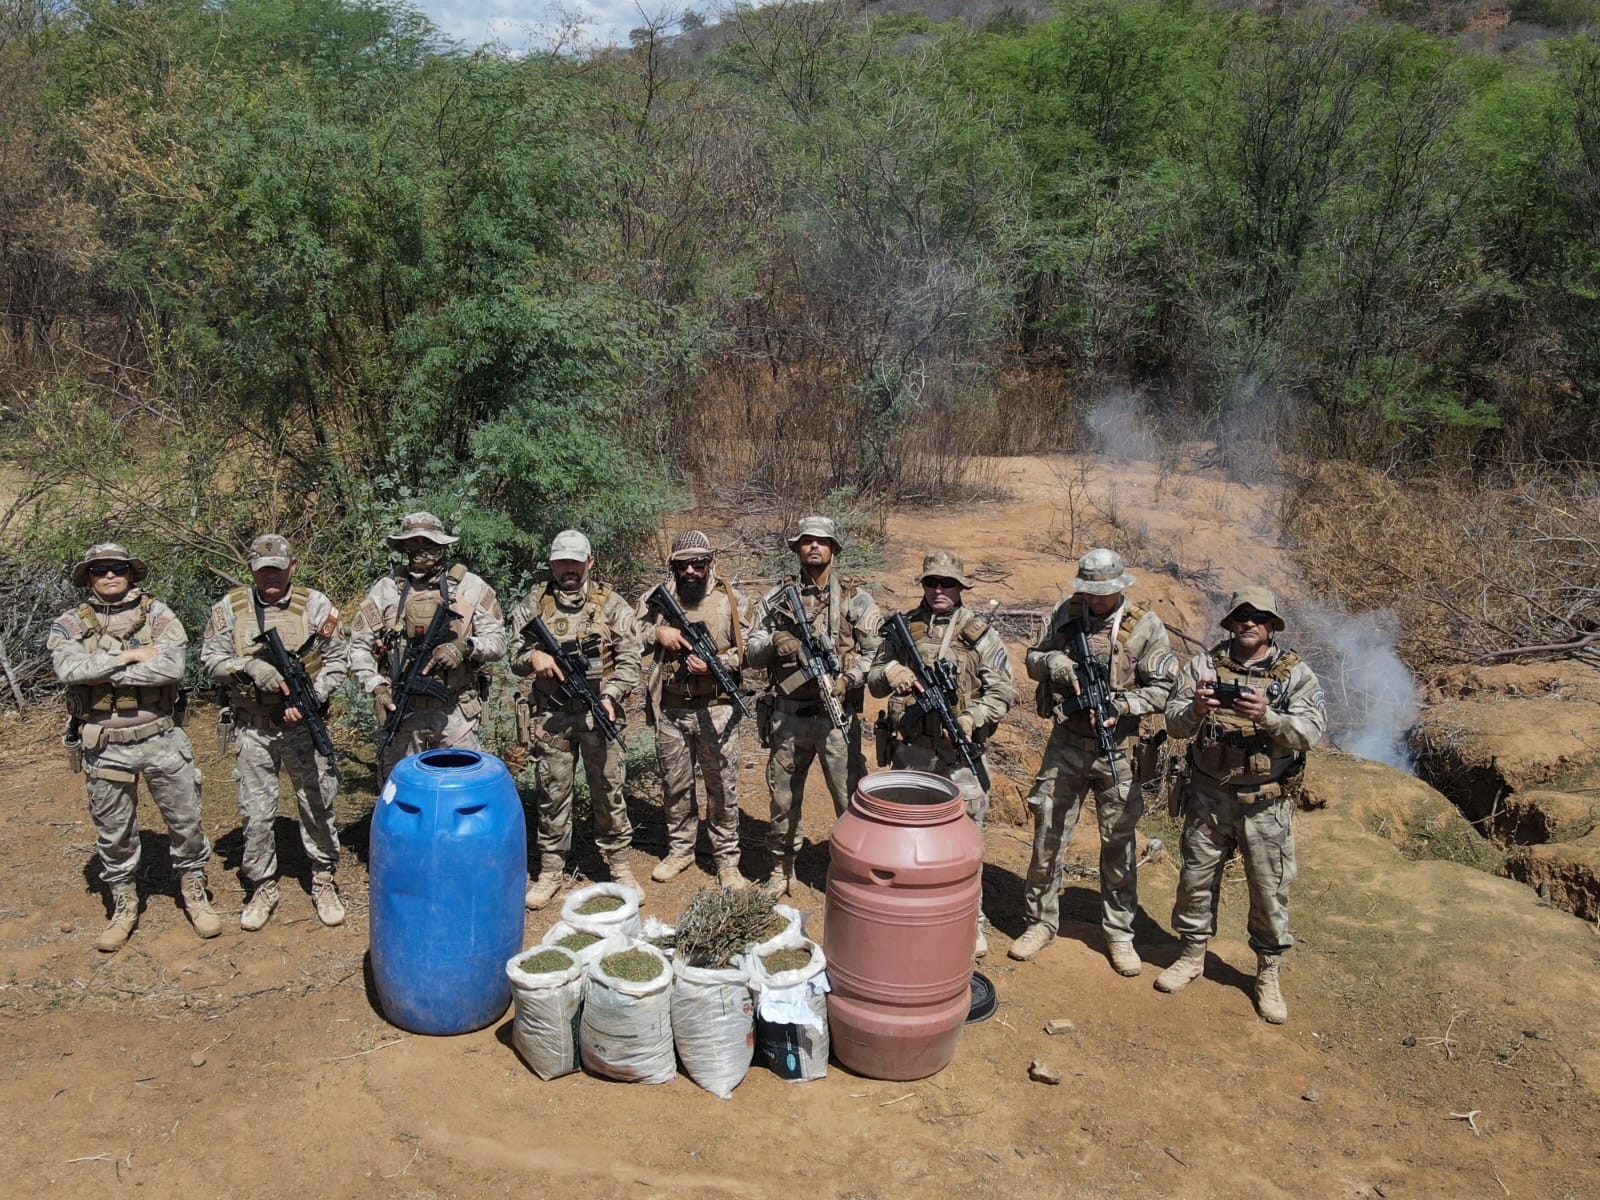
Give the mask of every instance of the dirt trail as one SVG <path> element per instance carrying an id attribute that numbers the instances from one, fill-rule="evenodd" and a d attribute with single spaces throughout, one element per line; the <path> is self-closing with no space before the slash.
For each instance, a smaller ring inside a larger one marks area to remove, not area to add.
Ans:
<path id="1" fill-rule="evenodd" d="M 366 873 L 358 857 L 343 872 L 352 916 L 338 931 L 317 926 L 302 886 L 289 884 L 278 916 L 258 935 L 238 933 L 237 825 L 227 767 L 216 760 L 205 712 L 193 733 L 207 773 L 206 826 L 221 847 L 212 882 L 229 928 L 211 943 L 193 938 L 176 906 L 157 836 L 146 834 L 150 900 L 132 944 L 109 959 L 91 949 L 105 909 L 86 881 L 93 839 L 78 780 L 64 773 L 44 722 L 0 724 L 0 1098 L 14 1195 L 56 1197 L 127 1186 L 227 1197 L 326 1196 L 473 1197 L 482 1195 L 891 1198 L 940 1196 L 1181 1197 L 1582 1197 L 1600 1194 L 1600 1036 L 1595 1020 L 1600 939 L 1591 926 L 1542 905 L 1526 887 L 1444 862 L 1408 862 L 1349 805 L 1300 815 L 1303 874 L 1294 892 L 1298 945 L 1285 970 L 1292 1022 L 1275 1029 L 1251 1009 L 1242 879 L 1230 877 L 1208 977 L 1175 998 L 1153 991 L 1153 974 L 1177 954 L 1167 927 L 1176 869 L 1160 854 L 1142 869 L 1139 943 L 1150 965 L 1138 980 L 1113 975 L 1103 957 L 1093 879 L 1068 879 L 1062 937 L 1030 965 L 1004 958 L 1006 940 L 1019 934 L 1028 830 L 999 822 L 989 829 L 984 901 L 997 930 L 985 967 L 1003 1002 L 997 1019 L 967 1029 L 954 1064 L 932 1079 L 906 1084 L 861 1080 L 835 1067 L 823 1082 L 790 1086 L 758 1068 L 726 1103 L 681 1077 L 662 1087 L 630 1087 L 581 1076 L 543 1083 L 510 1050 L 507 1022 L 455 1039 L 409 1037 L 381 1019 L 365 986 Z M 1040 459 L 1012 464 L 1015 500 L 975 514 L 896 517 L 882 577 L 900 601 L 926 543 L 951 545 L 994 568 L 992 588 L 1008 608 L 1050 604 L 1070 574 L 1070 558 L 1041 555 L 1041 539 L 1060 545 L 1056 468 Z M 1125 521 L 1147 521 L 1151 559 L 1181 535 L 1185 567 L 1217 564 L 1219 589 L 1235 585 L 1223 552 L 1249 553 L 1259 579 L 1280 567 L 1247 518 L 1261 495 L 1194 478 L 1161 484 L 1199 507 L 1159 528 L 1139 497 L 1161 483 L 1152 467 L 1113 467 Z M 1143 588 L 1198 637 L 1211 616 L 1207 601 L 1131 556 Z M 765 807 L 758 752 L 749 744 L 743 786 L 749 866 L 760 870 Z M 646 911 L 673 918 L 707 879 L 693 871 L 667 885 L 648 885 Z M 359 850 L 371 795 L 354 766 L 340 821 Z M 661 813 L 644 798 L 634 808 L 643 853 L 660 853 Z M 821 917 L 820 858 L 803 855 L 800 906 Z M 1034 1057 L 1062 1071 L 1059 1088 L 1027 1081 Z M 290 822 L 278 830 L 285 866 L 303 864 Z M 827 803 L 808 802 L 808 835 L 825 839 Z M 1050 1038 L 1042 1028 L 1053 1017 L 1073 1020 L 1077 1032 Z M 1095 851 L 1081 830 L 1074 857 L 1092 866 Z M 1148 830 L 1174 845 L 1171 827 L 1151 819 Z M 530 941 L 555 919 L 529 917 Z"/>

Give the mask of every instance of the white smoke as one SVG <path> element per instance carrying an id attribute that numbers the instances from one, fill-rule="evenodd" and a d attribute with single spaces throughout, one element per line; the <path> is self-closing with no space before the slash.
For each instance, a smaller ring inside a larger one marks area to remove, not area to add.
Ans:
<path id="1" fill-rule="evenodd" d="M 1289 642 L 1310 662 L 1324 688 L 1329 725 L 1329 741 L 1349 753 L 1410 771 L 1414 763 L 1405 737 L 1419 715 L 1420 699 L 1416 682 L 1396 651 L 1400 623 L 1388 608 L 1354 616 L 1304 600 L 1293 607 Z"/>
<path id="2" fill-rule="evenodd" d="M 1088 428 L 1093 438 L 1096 451 L 1103 455 L 1128 460 L 1152 461 L 1159 457 L 1160 443 L 1154 432 L 1155 427 L 1144 396 L 1119 388 L 1096 400 L 1087 420 Z"/>

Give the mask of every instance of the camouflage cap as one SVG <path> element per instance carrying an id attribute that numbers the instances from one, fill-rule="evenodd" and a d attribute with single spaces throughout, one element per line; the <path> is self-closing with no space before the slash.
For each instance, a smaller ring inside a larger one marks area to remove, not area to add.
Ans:
<path id="1" fill-rule="evenodd" d="M 257 537 L 250 545 L 249 567 L 251 571 L 273 567 L 287 569 L 293 565 L 294 557 L 290 544 L 282 535 L 270 533 Z"/>
<path id="2" fill-rule="evenodd" d="M 403 517 L 400 530 L 396 533 L 388 535 L 385 540 L 389 546 L 400 550 L 405 542 L 415 539 L 424 539 L 446 547 L 460 541 L 459 537 L 449 535 L 440 519 L 430 512 L 422 511 L 407 514 Z"/>
<path id="3" fill-rule="evenodd" d="M 587 537 L 580 531 L 570 529 L 559 532 L 553 539 L 547 557 L 547 561 L 572 561 L 587 562 L 592 556 L 592 547 Z"/>
<path id="4" fill-rule="evenodd" d="M 1123 558 L 1114 551 L 1104 548 L 1096 548 L 1089 551 L 1080 558 L 1078 565 L 1078 573 L 1069 586 L 1073 594 L 1112 595 L 1122 592 L 1136 582 L 1136 577 L 1126 571 Z"/>
<path id="5" fill-rule="evenodd" d="M 88 567 L 98 562 L 127 562 L 130 566 L 130 583 L 139 583 L 148 575 L 148 567 L 146 561 L 133 557 L 123 544 L 109 542 L 95 544 L 88 549 L 81 560 L 71 568 L 70 579 L 75 587 L 85 587 L 89 585 Z"/>
<path id="6" fill-rule="evenodd" d="M 714 558 L 714 550 L 710 539 L 703 531 L 696 529 L 682 531 L 673 541 L 667 562 L 677 562 L 681 561 Z"/>
<path id="7" fill-rule="evenodd" d="M 1224 630 L 1228 629 L 1228 623 L 1234 613 L 1241 608 L 1249 608 L 1270 614 L 1273 618 L 1272 626 L 1275 631 L 1282 632 L 1285 628 L 1285 622 L 1282 616 L 1274 593 L 1267 588 L 1251 586 L 1237 589 L 1231 597 L 1225 615 L 1220 623 Z"/>
<path id="8" fill-rule="evenodd" d="M 925 556 L 921 573 L 913 579 L 913 583 L 920 585 L 928 578 L 954 578 L 965 588 L 973 587 L 973 581 L 966 574 L 962 557 L 948 550 L 934 550 Z"/>
<path id="9" fill-rule="evenodd" d="M 818 515 L 811 515 L 800 520 L 796 534 L 788 539 L 787 545 L 794 550 L 802 538 L 811 537 L 831 542 L 836 552 L 844 548 L 837 534 L 835 522 L 830 518 Z"/>

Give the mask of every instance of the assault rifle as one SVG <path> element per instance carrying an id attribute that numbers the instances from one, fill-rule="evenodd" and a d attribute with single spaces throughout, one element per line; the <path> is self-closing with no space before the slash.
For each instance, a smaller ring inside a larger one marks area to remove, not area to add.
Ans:
<path id="1" fill-rule="evenodd" d="M 800 643 L 799 659 L 802 672 L 808 681 L 814 681 L 817 685 L 822 705 L 832 725 L 839 729 L 845 728 L 848 720 L 834 691 L 835 681 L 841 673 L 841 666 L 832 646 L 815 633 L 806 614 L 798 588 L 792 583 L 785 588 L 785 601 L 790 610 Z"/>
<path id="2" fill-rule="evenodd" d="M 437 700 L 449 700 L 450 692 L 443 682 L 425 673 L 434 652 L 452 634 L 451 623 L 461 618 L 446 602 L 438 606 L 422 638 L 409 641 L 392 674 L 391 689 L 394 708 L 383 725 L 379 751 L 379 762 L 405 720 L 410 716 L 417 697 L 424 695 Z"/>
<path id="3" fill-rule="evenodd" d="M 335 778 L 339 777 L 337 753 L 325 721 L 326 704 L 318 699 L 314 685 L 301 657 L 315 639 L 315 634 L 295 653 L 290 653 L 276 628 L 267 628 L 254 639 L 268 650 L 271 661 L 289 688 L 284 700 L 285 708 L 293 707 L 300 711 L 316 751 L 323 756 Z"/>
<path id="4" fill-rule="evenodd" d="M 609 740 L 621 744 L 621 729 L 606 711 L 604 702 L 587 679 L 589 658 L 577 642 L 560 643 L 541 617 L 535 616 L 526 629 L 540 649 L 554 659 L 563 676 L 554 695 L 563 702 L 581 701 L 589 711 L 595 727 Z"/>
<path id="5" fill-rule="evenodd" d="M 730 696 L 744 717 L 754 720 L 755 715 L 740 692 L 738 682 L 722 662 L 706 624 L 700 621 L 691 621 L 671 592 L 663 585 L 657 585 L 645 598 L 646 609 L 656 612 L 686 637 L 689 642 L 689 653 L 705 662 L 718 690 Z M 675 677 L 680 683 L 688 678 L 689 673 L 686 661 L 679 666 Z M 737 620 L 739 615 L 735 612 L 732 619 Z"/>
<path id="6" fill-rule="evenodd" d="M 1091 653 L 1084 623 L 1075 619 L 1065 626 L 1078 683 L 1077 695 L 1062 698 L 1063 711 L 1068 714 L 1083 711 L 1091 712 L 1099 749 L 1113 766 L 1125 756 L 1118 745 L 1114 730 L 1119 716 L 1111 697 L 1109 669 Z"/>
<path id="7" fill-rule="evenodd" d="M 986 791 L 990 786 L 990 779 L 980 753 L 960 727 L 952 710 L 949 698 L 958 694 L 954 664 L 940 658 L 930 665 L 923 659 L 902 613 L 895 613 L 885 621 L 884 628 L 893 656 L 912 671 L 921 689 L 916 702 L 899 718 L 902 729 L 908 729 L 921 723 L 928 714 L 936 715 L 941 727 L 964 764 L 975 776 Z"/>

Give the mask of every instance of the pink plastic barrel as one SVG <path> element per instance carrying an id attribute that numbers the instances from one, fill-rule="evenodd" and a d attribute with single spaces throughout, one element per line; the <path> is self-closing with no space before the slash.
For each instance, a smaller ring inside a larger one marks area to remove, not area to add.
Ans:
<path id="1" fill-rule="evenodd" d="M 910 1081 L 933 1074 L 951 1062 L 970 1004 L 976 924 L 980 904 L 983 839 L 955 785 L 938 776 L 916 771 L 886 771 L 865 778 L 833 830 L 824 927 L 824 947 L 831 990 L 827 1000 L 832 1051 L 841 1064 L 864 1077 Z"/>

